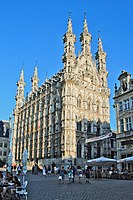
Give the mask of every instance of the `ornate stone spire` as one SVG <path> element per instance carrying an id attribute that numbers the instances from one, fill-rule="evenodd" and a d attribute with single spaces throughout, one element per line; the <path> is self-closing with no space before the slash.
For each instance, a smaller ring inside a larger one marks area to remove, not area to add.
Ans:
<path id="1" fill-rule="evenodd" d="M 72 21 L 70 17 L 68 20 L 68 22 L 67 33 L 72 33 Z"/>
<path id="2" fill-rule="evenodd" d="M 23 68 L 20 75 L 20 79 L 17 83 L 18 89 L 17 90 L 17 94 L 15 98 L 16 100 L 16 107 L 18 108 L 22 106 L 24 101 L 24 88 L 26 84 L 25 85 L 24 78 L 24 73 Z"/>
<path id="3" fill-rule="evenodd" d="M 68 21 L 67 32 L 65 34 L 63 38 L 64 48 L 64 54 L 62 58 L 62 60 L 64 64 L 64 69 L 65 67 L 67 72 L 68 71 L 68 67 L 72 68 L 71 67 L 75 64 L 74 63 L 76 57 L 75 52 L 75 47 L 74 45 L 76 41 L 76 37 L 73 33 L 72 28 L 72 21 L 70 17 L 69 17 Z"/>
<path id="4" fill-rule="evenodd" d="M 100 70 L 106 71 L 106 52 L 104 52 L 102 42 L 102 40 L 99 34 L 98 39 L 98 50 L 96 54 L 96 58 L 95 56 L 97 63 L 97 69 Z"/>
<path id="5" fill-rule="evenodd" d="M 86 15 L 84 17 L 84 23 L 83 32 L 88 33 L 88 28 L 87 24 Z"/>
<path id="6" fill-rule="evenodd" d="M 98 50 L 95 57 L 97 66 L 97 70 L 98 70 L 102 86 L 105 87 L 107 87 L 107 79 L 108 73 L 106 69 L 106 52 L 104 52 L 102 42 L 102 40 L 99 34 L 98 36 Z"/>
<path id="7" fill-rule="evenodd" d="M 91 48 L 90 44 L 92 37 L 90 33 L 88 31 L 88 27 L 86 17 L 85 15 L 84 18 L 83 31 L 80 36 L 80 40 L 82 48 L 82 53 L 83 55 L 87 55 L 92 56 L 91 52 Z"/>
<path id="8" fill-rule="evenodd" d="M 38 77 L 38 69 L 37 71 L 38 67 L 36 65 L 34 69 L 34 74 L 32 78 L 31 77 L 32 87 L 32 92 L 36 92 L 38 89 L 39 78 Z"/>
<path id="9" fill-rule="evenodd" d="M 99 52 L 103 52 L 103 47 L 101 38 L 99 36 L 98 41 L 98 50 Z"/>
<path id="10" fill-rule="evenodd" d="M 22 68 L 20 76 L 20 81 L 24 81 L 24 70 Z"/>

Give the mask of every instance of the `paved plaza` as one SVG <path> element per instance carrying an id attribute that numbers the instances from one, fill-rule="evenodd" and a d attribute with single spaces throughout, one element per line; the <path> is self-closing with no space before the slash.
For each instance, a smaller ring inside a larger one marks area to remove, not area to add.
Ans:
<path id="1" fill-rule="evenodd" d="M 28 200 L 133 200 L 133 180 L 126 180 L 104 179 L 90 179 L 90 183 L 86 183 L 84 178 L 83 177 L 80 184 L 78 181 L 78 176 L 76 179 L 74 183 L 69 183 L 68 179 L 67 181 L 67 175 L 64 184 L 59 183 L 58 179 L 58 175 L 56 176 L 52 175 L 45 177 L 40 173 L 37 174 L 39 175 L 32 175 L 31 172 L 28 172 L 26 178 L 29 181 L 28 186 Z"/>

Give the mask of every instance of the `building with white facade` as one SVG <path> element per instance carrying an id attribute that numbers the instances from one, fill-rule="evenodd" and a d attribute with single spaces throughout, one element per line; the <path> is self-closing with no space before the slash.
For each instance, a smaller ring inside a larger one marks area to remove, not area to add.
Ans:
<path id="1" fill-rule="evenodd" d="M 120 83 L 118 88 L 115 84 L 114 106 L 116 109 L 116 114 L 117 132 L 116 138 L 117 144 L 117 158 L 120 159 L 128 157 L 133 156 L 133 79 L 131 78 L 131 74 L 123 70 L 118 78 L 118 79 Z M 133 164 L 129 164 L 128 168 L 125 164 L 122 164 L 122 168 L 124 168 L 133 169 Z"/>

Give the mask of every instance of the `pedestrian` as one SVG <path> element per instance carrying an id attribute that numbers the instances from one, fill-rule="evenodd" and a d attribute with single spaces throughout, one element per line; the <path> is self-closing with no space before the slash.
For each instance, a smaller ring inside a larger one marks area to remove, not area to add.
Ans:
<path id="1" fill-rule="evenodd" d="M 52 174 L 51 173 L 51 168 L 49 164 L 48 169 L 48 175 Z"/>
<path id="2" fill-rule="evenodd" d="M 44 164 L 43 171 L 43 176 L 46 177 L 46 166 Z"/>
<path id="3" fill-rule="evenodd" d="M 90 170 L 88 166 L 85 173 L 86 178 L 86 182 L 89 183 L 90 175 Z"/>
<path id="4" fill-rule="evenodd" d="M 81 179 L 83 175 L 82 170 L 80 168 L 78 171 L 79 181 L 79 183 L 81 183 Z"/>
<path id="5" fill-rule="evenodd" d="M 38 172 L 38 166 L 36 162 L 34 168 L 34 172 L 37 176 Z"/>
<path id="6" fill-rule="evenodd" d="M 16 165 L 15 163 L 13 167 L 14 171 L 16 171 Z"/>
<path id="7" fill-rule="evenodd" d="M 20 164 L 19 164 L 18 168 L 17 166 L 18 175 L 20 175 L 21 171 L 22 168 Z"/>
<path id="8" fill-rule="evenodd" d="M 57 168 L 58 167 L 54 166 L 54 177 L 57 173 Z"/>
<path id="9" fill-rule="evenodd" d="M 76 181 L 75 180 L 75 176 L 76 170 L 74 166 L 72 166 L 71 170 L 72 168 L 72 182 Z"/>
<path id="10" fill-rule="evenodd" d="M 62 179 L 62 184 L 64 184 L 65 174 L 65 170 L 63 165 L 60 172 L 60 174 L 62 178 L 61 181 Z"/>
<path id="11" fill-rule="evenodd" d="M 34 174 L 34 164 L 32 167 L 32 174 Z"/>

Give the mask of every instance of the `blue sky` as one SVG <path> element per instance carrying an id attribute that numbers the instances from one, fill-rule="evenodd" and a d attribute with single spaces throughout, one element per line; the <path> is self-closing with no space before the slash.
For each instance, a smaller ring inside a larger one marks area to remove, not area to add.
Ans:
<path id="1" fill-rule="evenodd" d="M 51 0 L 47 1 L 43 0 L 5 0 L 0 2 L 0 84 L 1 88 L 0 97 L 0 120 L 4 119 L 7 120 L 12 112 L 15 105 L 15 97 L 17 89 L 16 83 L 19 79 L 20 74 L 22 67 L 24 70 L 26 84 L 25 93 L 30 92 L 31 86 L 31 77 L 33 76 L 34 68 L 37 60 L 39 78 L 40 80 L 39 86 L 43 83 L 47 77 L 49 78 L 61 69 L 63 66 L 61 59 L 64 51 L 62 39 L 67 27 L 68 14 L 70 11 L 73 25 L 73 31 L 76 35 L 77 40 L 76 45 L 76 55 L 80 49 L 79 36 L 83 29 L 84 12 L 86 12 L 86 16 L 88 24 L 89 31 L 92 35 L 92 42 L 91 47 L 93 55 L 94 56 L 97 49 L 97 42 L 98 32 L 99 30 L 103 41 L 103 47 L 107 54 L 107 69 L 109 73 L 108 80 L 111 93 L 110 100 L 111 126 L 112 130 L 116 128 L 115 121 L 115 111 L 113 107 L 114 85 L 118 77 L 123 69 L 132 74 L 133 64 L 133 5 L 133 0 Z"/>

